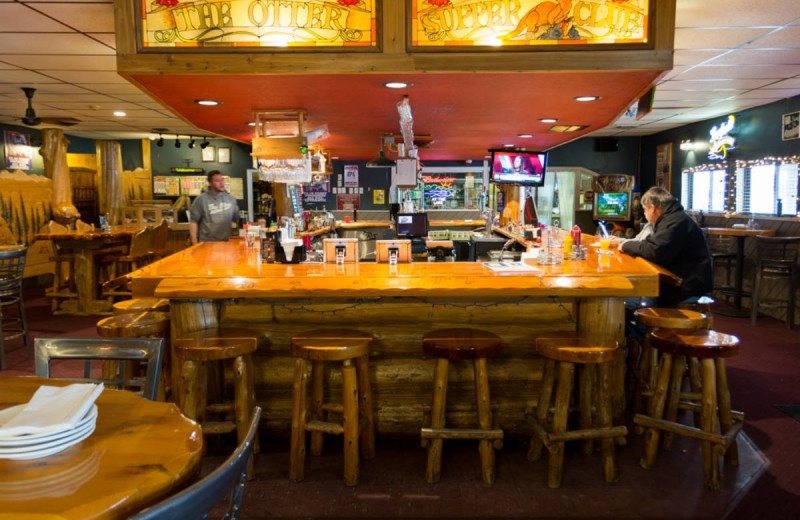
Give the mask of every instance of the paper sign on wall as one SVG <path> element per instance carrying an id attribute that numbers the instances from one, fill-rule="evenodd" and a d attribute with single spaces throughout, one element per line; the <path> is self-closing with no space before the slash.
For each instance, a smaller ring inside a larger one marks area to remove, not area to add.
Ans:
<path id="1" fill-rule="evenodd" d="M 359 178 L 358 165 L 344 165 L 344 187 L 358 187 L 359 183 Z"/>
<path id="2" fill-rule="evenodd" d="M 385 194 L 384 196 L 385 191 L 377 189 L 373 191 L 373 204 L 377 205 L 381 204 L 381 205 L 385 203 Z"/>

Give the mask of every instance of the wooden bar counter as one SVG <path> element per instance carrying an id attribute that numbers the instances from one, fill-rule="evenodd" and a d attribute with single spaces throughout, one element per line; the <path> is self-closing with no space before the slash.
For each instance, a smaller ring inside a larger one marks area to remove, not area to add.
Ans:
<path id="1" fill-rule="evenodd" d="M 134 295 L 152 295 L 171 299 L 172 334 L 179 335 L 219 324 L 260 330 L 271 339 L 270 347 L 255 354 L 257 402 L 263 407 L 265 427 L 279 434 L 289 434 L 293 361 L 289 348 L 289 337 L 312 328 L 329 326 L 358 328 L 376 337 L 371 364 L 377 431 L 381 433 L 418 435 L 431 399 L 434 361 L 423 356 L 422 335 L 436 328 L 466 326 L 491 330 L 503 339 L 502 353 L 489 364 L 492 398 L 503 429 L 508 433 L 530 434 L 524 411 L 536 406 L 543 362 L 535 353 L 535 338 L 548 332 L 580 330 L 591 338 L 608 337 L 622 341 L 624 336 L 624 298 L 630 296 L 656 296 L 659 274 L 651 264 L 616 252 L 601 259 L 592 251 L 587 261 L 569 261 L 557 266 L 538 266 L 534 273 L 497 274 L 480 263 L 345 264 L 263 264 L 255 253 L 245 251 L 242 241 L 199 244 L 131 274 Z M 452 402 L 474 403 L 472 372 L 454 368 L 449 387 Z M 466 426 L 473 419 L 474 409 L 448 412 L 448 424 Z M 622 409 L 622 369 L 615 379 L 618 411 Z M 329 382 L 336 396 L 340 381 L 335 373 Z"/>

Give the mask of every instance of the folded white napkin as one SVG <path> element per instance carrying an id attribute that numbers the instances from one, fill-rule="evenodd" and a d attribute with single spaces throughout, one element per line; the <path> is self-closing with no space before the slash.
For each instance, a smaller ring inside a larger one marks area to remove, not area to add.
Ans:
<path id="1" fill-rule="evenodd" d="M 103 390 L 103 384 L 90 384 L 73 384 L 65 387 L 41 386 L 21 411 L 4 424 L 0 424 L 0 440 L 16 437 L 22 435 L 41 435 L 60 432 L 74 428 L 86 414 Z"/>

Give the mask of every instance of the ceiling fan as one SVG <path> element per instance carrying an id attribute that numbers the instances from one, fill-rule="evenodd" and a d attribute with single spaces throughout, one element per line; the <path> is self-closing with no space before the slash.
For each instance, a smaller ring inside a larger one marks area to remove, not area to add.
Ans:
<path id="1" fill-rule="evenodd" d="M 29 87 L 22 87 L 23 90 L 27 99 L 27 108 L 25 112 L 25 116 L 21 119 L 22 123 L 29 126 L 37 126 L 41 124 L 45 124 L 63 126 L 73 126 L 81 121 L 72 117 L 37 117 L 34 109 L 32 105 L 32 100 L 36 89 Z"/>

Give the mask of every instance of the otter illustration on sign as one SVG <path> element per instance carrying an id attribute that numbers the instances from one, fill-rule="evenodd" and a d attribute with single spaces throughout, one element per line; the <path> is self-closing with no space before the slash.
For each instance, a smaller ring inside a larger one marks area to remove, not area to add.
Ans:
<path id="1" fill-rule="evenodd" d="M 570 13 L 572 6 L 572 0 L 559 0 L 558 2 L 548 1 L 537 4 L 524 15 L 514 30 L 508 34 L 500 37 L 502 39 L 512 39 L 524 34 L 530 39 L 579 39 L 578 33 L 572 25 L 573 19 Z"/>

